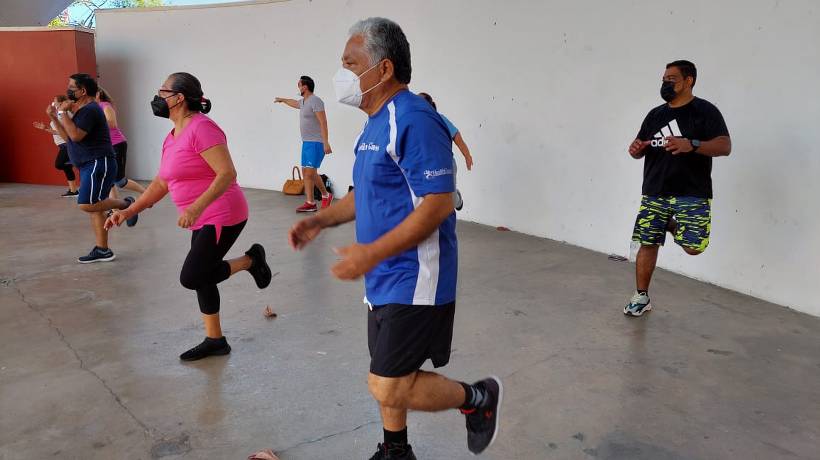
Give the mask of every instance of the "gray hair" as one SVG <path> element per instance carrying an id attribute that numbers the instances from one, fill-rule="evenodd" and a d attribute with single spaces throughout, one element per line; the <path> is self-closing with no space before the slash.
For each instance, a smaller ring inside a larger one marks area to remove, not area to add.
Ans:
<path id="1" fill-rule="evenodd" d="M 399 25 L 389 19 L 378 17 L 371 17 L 357 22 L 351 28 L 349 33 L 352 37 L 358 35 L 363 36 L 365 47 L 370 57 L 370 62 L 374 65 L 382 60 L 387 59 L 391 61 L 394 67 L 396 79 L 401 83 L 408 84 L 411 79 L 411 61 L 409 44 L 405 35 Z"/>

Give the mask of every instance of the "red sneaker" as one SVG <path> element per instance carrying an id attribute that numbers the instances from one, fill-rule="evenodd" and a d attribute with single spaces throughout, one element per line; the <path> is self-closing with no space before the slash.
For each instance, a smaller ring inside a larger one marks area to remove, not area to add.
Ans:
<path id="1" fill-rule="evenodd" d="M 316 212 L 318 209 L 316 203 L 311 203 L 305 202 L 304 204 L 297 208 L 296 207 L 296 212 Z"/>
<path id="2" fill-rule="evenodd" d="M 333 195 L 329 192 L 328 195 L 322 197 L 322 204 L 321 208 L 324 209 L 330 207 L 331 203 L 333 199 Z"/>

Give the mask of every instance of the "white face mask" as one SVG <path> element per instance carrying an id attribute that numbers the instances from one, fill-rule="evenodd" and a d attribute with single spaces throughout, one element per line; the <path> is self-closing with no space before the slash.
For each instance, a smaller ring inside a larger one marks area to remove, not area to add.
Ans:
<path id="1" fill-rule="evenodd" d="M 361 75 L 357 75 L 350 70 L 343 67 L 338 70 L 334 76 L 333 80 L 337 101 L 344 104 L 359 108 L 361 104 L 363 96 L 381 84 L 381 81 L 377 84 L 366 91 L 362 92 L 360 84 L 360 77 L 374 68 L 378 65 L 378 63 L 365 70 Z"/>

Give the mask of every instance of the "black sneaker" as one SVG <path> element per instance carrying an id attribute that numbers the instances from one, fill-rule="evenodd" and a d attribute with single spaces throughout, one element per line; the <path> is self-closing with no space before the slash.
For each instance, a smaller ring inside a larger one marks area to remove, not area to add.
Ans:
<path id="1" fill-rule="evenodd" d="M 266 261 L 266 257 L 264 247 L 257 243 L 254 243 L 249 250 L 244 253 L 252 259 L 252 264 L 248 271 L 253 277 L 259 289 L 265 289 L 270 283 L 272 278 L 272 274 L 269 266 Z"/>
<path id="2" fill-rule="evenodd" d="M 479 408 L 468 411 L 462 410 L 466 417 L 466 425 L 468 433 L 468 449 L 474 454 L 478 455 L 493 443 L 498 433 L 500 417 L 500 411 L 503 395 L 503 389 L 500 378 L 492 376 L 474 384 L 474 386 L 484 390 L 488 399 L 488 403 Z"/>
<path id="3" fill-rule="evenodd" d="M 417 460 L 412 450 L 411 445 L 407 444 L 400 446 L 396 446 L 383 443 L 379 443 L 377 447 L 377 452 L 369 460 Z"/>
<path id="4" fill-rule="evenodd" d="M 78 195 L 78 191 L 73 191 L 69 190 L 59 196 L 66 198 L 77 197 Z"/>
<path id="5" fill-rule="evenodd" d="M 139 215 L 138 214 L 134 214 L 134 215 L 126 220 L 126 223 L 128 227 L 134 227 L 137 223 Z M 124 200 L 129 203 L 129 207 L 136 200 L 132 197 L 128 196 L 124 198 Z"/>
<path id="6" fill-rule="evenodd" d="M 109 248 L 103 249 L 95 246 L 88 255 L 79 257 L 78 260 L 79 263 L 85 264 L 97 262 L 104 262 L 111 261 L 115 259 L 115 254 Z"/>
<path id="7" fill-rule="evenodd" d="M 215 356 L 226 355 L 230 353 L 231 348 L 224 336 L 222 338 L 216 339 L 206 337 L 204 341 L 198 345 L 180 355 L 180 359 L 184 361 L 193 361 L 202 359 L 211 356 Z"/>

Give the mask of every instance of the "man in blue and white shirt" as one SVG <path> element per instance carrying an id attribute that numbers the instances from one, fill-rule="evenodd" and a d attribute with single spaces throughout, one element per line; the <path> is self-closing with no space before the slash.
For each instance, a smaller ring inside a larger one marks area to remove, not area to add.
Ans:
<path id="1" fill-rule="evenodd" d="M 353 25 L 342 58 L 343 66 L 333 79 L 339 101 L 362 109 L 369 117 L 355 145 L 354 188 L 340 203 L 294 225 L 288 236 L 294 249 L 302 249 L 324 229 L 355 220 L 357 243 L 337 250 L 342 258 L 331 270 L 342 281 L 365 277 L 365 302 L 369 305 L 368 338 L 371 360 L 368 384 L 370 392 L 380 404 L 385 436 L 372 459 L 416 459 L 407 440 L 406 416 L 408 410 L 432 412 L 460 408 L 467 418 L 468 446 L 473 453 L 483 452 L 495 438 L 502 393 L 501 382 L 493 376 L 470 385 L 419 369 L 428 358 L 438 368 L 449 362 L 454 316 L 457 274 L 457 244 L 452 196 L 454 189 L 451 141 L 445 124 L 428 103 L 408 90 L 411 72 L 409 44 L 399 25 L 384 18 L 370 18 Z"/>

